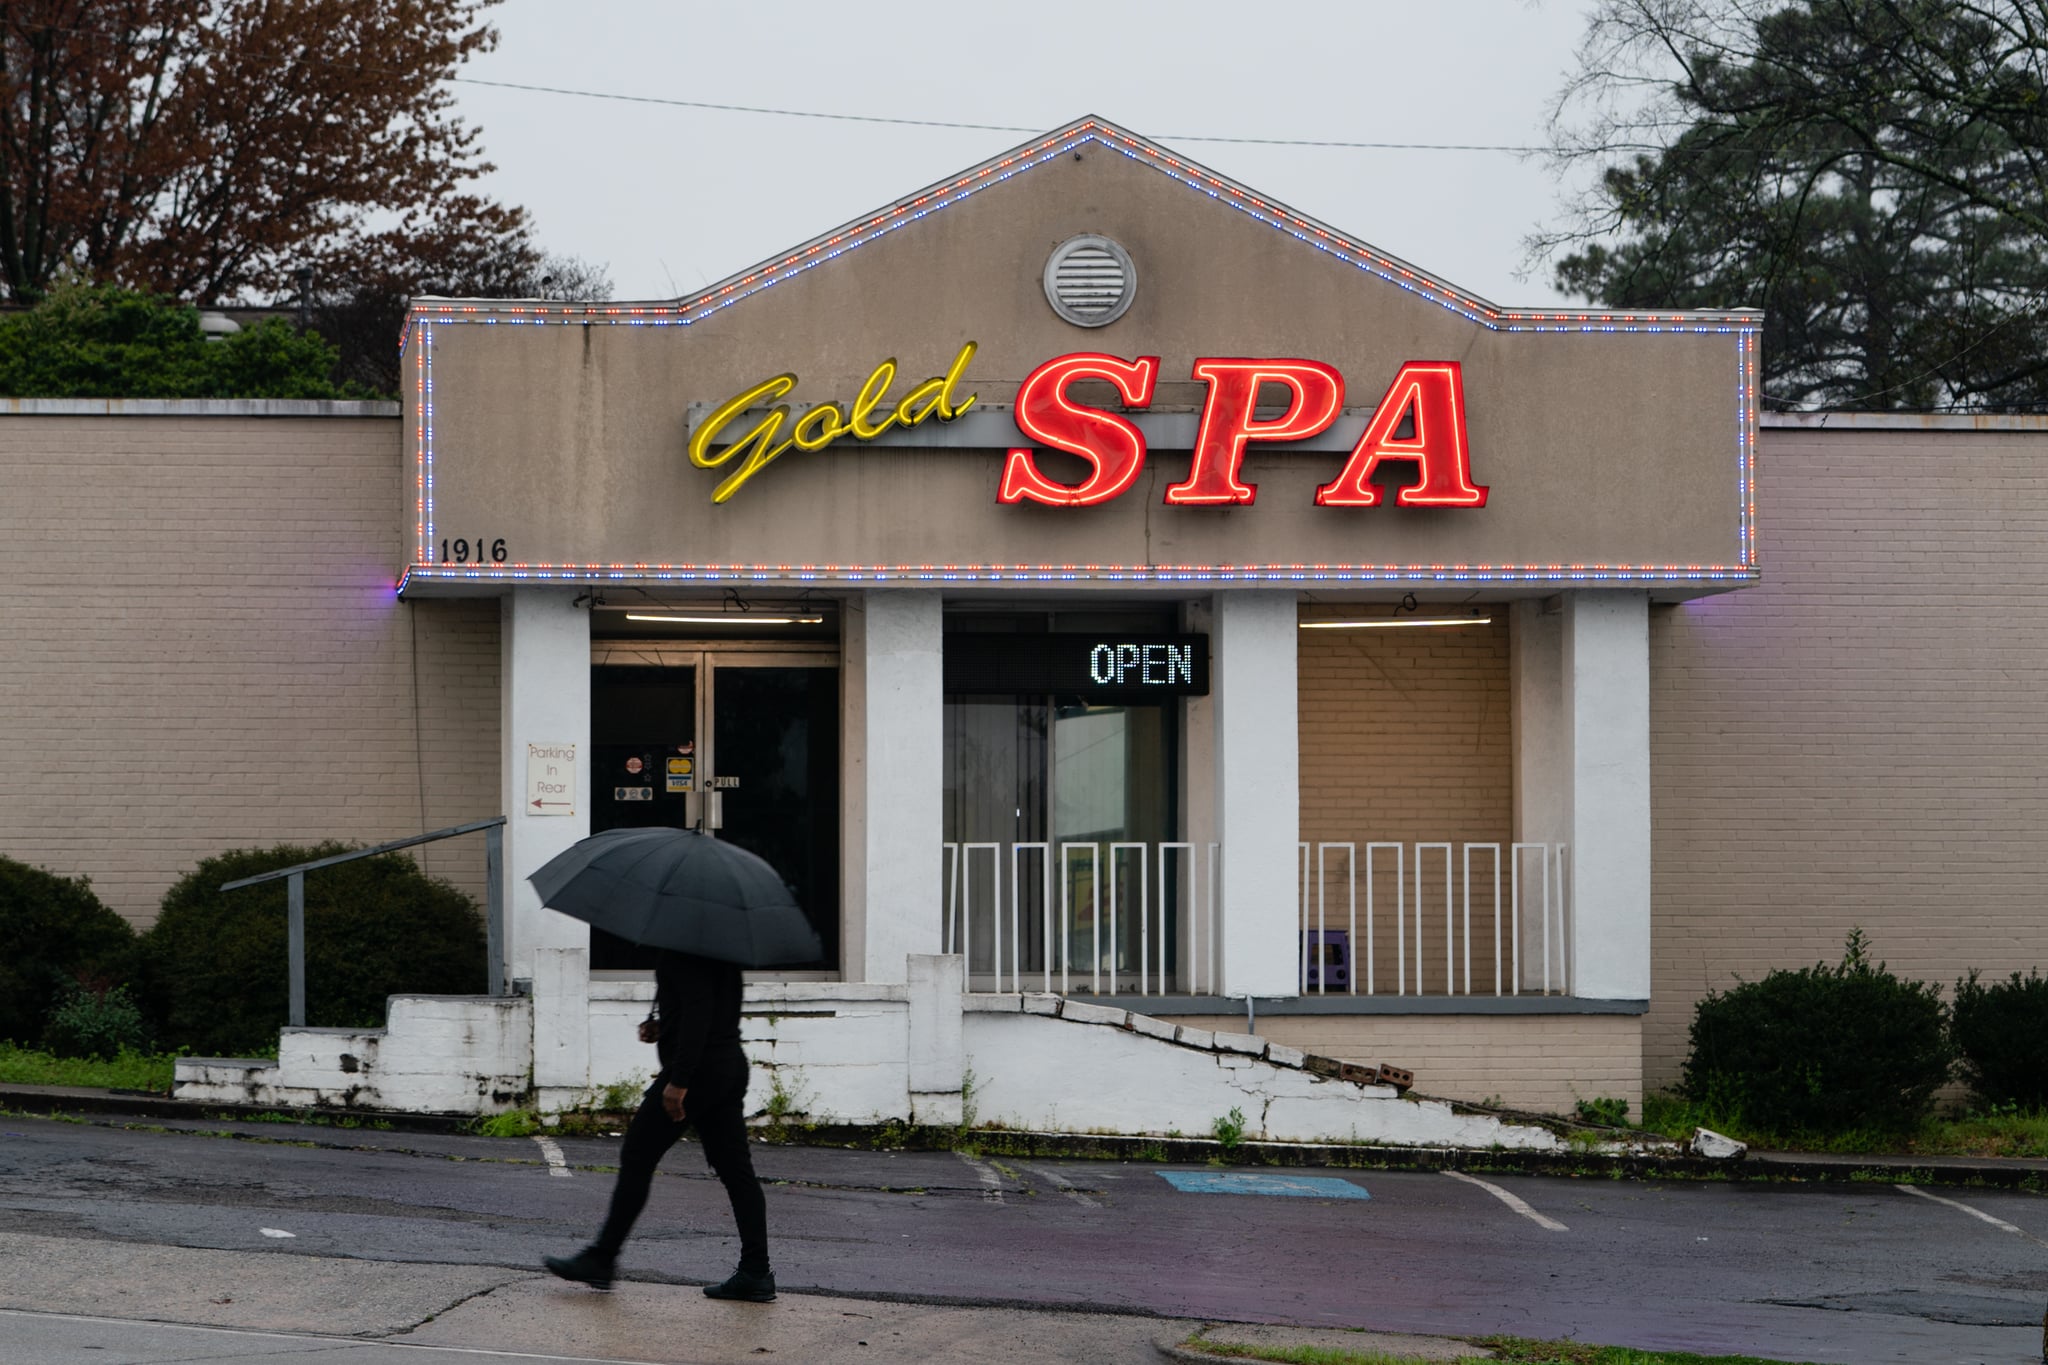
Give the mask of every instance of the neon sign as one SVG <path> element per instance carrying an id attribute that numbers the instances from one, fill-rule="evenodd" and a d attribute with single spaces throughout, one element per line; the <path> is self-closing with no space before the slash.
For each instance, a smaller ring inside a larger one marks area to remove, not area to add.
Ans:
<path id="1" fill-rule="evenodd" d="M 1238 477 L 1249 443 L 1303 440 L 1330 428 L 1342 411 L 1343 378 L 1334 368 L 1311 359 L 1196 359 L 1191 376 L 1206 383 L 1207 391 L 1188 479 L 1166 488 L 1164 502 L 1175 506 L 1252 505 L 1258 490 Z M 1020 430 L 1039 444 L 1085 457 L 1096 466 L 1091 476 L 1072 486 L 1048 479 L 1037 469 L 1032 448 L 1010 449 L 997 499 L 1006 505 L 1025 500 L 1056 506 L 1088 506 L 1120 495 L 1135 481 L 1146 455 L 1145 435 L 1129 420 L 1067 399 L 1064 387 L 1076 378 L 1108 379 L 1130 409 L 1150 406 L 1159 360 L 1155 355 L 1131 361 L 1090 353 L 1050 360 L 1027 377 L 1019 391 L 1015 419 Z M 1378 506 L 1381 492 L 1368 481 L 1384 460 L 1414 461 L 1422 471 L 1419 483 L 1399 489 L 1394 502 L 1403 507 L 1479 508 L 1485 505 L 1488 488 L 1472 483 L 1460 363 L 1410 361 L 1398 371 L 1339 475 L 1315 493 L 1317 506 Z M 1262 419 L 1254 415 L 1260 387 L 1272 382 L 1290 390 L 1289 406 L 1279 417 Z"/>
<path id="2" fill-rule="evenodd" d="M 716 469 L 745 454 L 740 466 L 714 489 L 713 503 L 724 503 L 765 466 L 793 448 L 812 452 L 824 449 L 844 437 L 870 442 L 893 427 L 914 428 L 933 416 L 947 422 L 970 409 L 977 397 L 955 398 L 955 390 L 978 347 L 971 340 L 962 347 L 946 373 L 916 384 L 884 417 L 874 417 L 896 376 L 897 360 L 886 359 L 874 369 L 847 410 L 827 401 L 808 410 L 790 426 L 788 437 L 777 441 L 793 410 L 789 404 L 776 402 L 794 390 L 799 378 L 793 373 L 783 373 L 740 392 L 718 405 L 692 433 L 687 447 L 689 460 L 697 468 Z M 763 402 L 777 403 L 734 440 L 720 441 L 723 430 L 751 408 Z M 714 455 L 713 446 L 722 444 L 725 448 Z"/>
<path id="3" fill-rule="evenodd" d="M 1105 503 L 1125 494 L 1138 478 L 1148 452 L 1145 433 L 1127 417 L 1073 400 L 1067 390 L 1078 380 L 1106 381 L 1130 410 L 1151 406 L 1161 359 L 1082 352 L 1056 357 L 1040 365 L 1019 385 L 1013 415 L 1018 430 L 1038 445 L 1084 458 L 1092 470 L 1076 484 L 1056 481 L 1040 471 L 1033 446 L 1007 450 L 997 502 L 1077 507 Z M 850 405 L 819 403 L 791 422 L 792 405 L 782 402 L 799 383 L 793 372 L 779 375 L 740 391 L 710 411 L 689 437 L 688 458 L 699 469 L 717 469 L 740 462 L 714 489 L 713 503 L 725 503 L 761 469 L 791 449 L 814 453 L 846 437 L 867 443 L 895 428 L 911 429 L 934 417 L 949 422 L 974 406 L 976 395 L 955 396 L 977 345 L 964 344 L 946 373 L 916 384 L 888 413 L 876 416 L 898 372 L 893 357 L 876 366 Z M 1207 386 L 1188 477 L 1164 490 L 1164 503 L 1176 506 L 1247 506 L 1256 502 L 1257 488 L 1240 477 L 1250 444 L 1300 441 L 1327 431 L 1343 412 L 1344 379 L 1334 367 L 1307 358 L 1205 358 L 1194 361 L 1191 376 Z M 1382 491 L 1370 481 L 1385 460 L 1414 462 L 1421 479 L 1398 490 L 1393 501 L 1401 507 L 1480 508 L 1489 489 L 1472 481 L 1461 365 L 1454 361 L 1409 361 L 1397 371 L 1340 473 L 1314 494 L 1318 506 L 1379 506 Z M 1289 391 L 1287 407 L 1277 418 L 1256 415 L 1260 390 L 1271 383 Z M 775 404 L 735 437 L 725 432 L 763 403 Z"/>

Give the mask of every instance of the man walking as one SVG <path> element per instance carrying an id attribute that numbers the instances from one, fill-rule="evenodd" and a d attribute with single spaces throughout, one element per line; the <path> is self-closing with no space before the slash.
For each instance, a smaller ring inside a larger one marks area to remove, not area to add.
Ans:
<path id="1" fill-rule="evenodd" d="M 544 1266 L 559 1277 L 609 1289 L 618 1255 L 647 1200 L 656 1165 L 690 1125 L 696 1129 L 708 1162 L 726 1189 L 740 1236 L 741 1254 L 736 1272 L 722 1283 L 704 1288 L 709 1297 L 767 1303 L 777 1296 L 768 1255 L 764 1196 L 751 1164 L 743 1106 L 749 1068 L 740 1043 L 741 969 L 732 964 L 666 949 L 657 958 L 655 1015 L 640 1025 L 640 1040 L 656 1042 L 662 1071 L 649 1088 L 624 1137 L 620 1168 L 606 1221 L 594 1242 L 571 1257 L 544 1257 Z"/>

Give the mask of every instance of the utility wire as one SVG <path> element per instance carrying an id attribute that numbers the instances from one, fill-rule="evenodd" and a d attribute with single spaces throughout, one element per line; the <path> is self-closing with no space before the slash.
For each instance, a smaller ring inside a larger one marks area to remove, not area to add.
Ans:
<path id="1" fill-rule="evenodd" d="M 870 124 L 1030 134 L 1046 132 L 1043 126 L 1009 125 L 838 113 L 674 99 L 457 76 L 447 78 L 452 83 L 536 93 L 693 109 Z M 1147 134 L 1159 141 L 1194 142 L 1381 150 L 1473 151 L 1524 154 L 1545 150 L 1534 146 L 1325 140 L 1170 134 Z"/>

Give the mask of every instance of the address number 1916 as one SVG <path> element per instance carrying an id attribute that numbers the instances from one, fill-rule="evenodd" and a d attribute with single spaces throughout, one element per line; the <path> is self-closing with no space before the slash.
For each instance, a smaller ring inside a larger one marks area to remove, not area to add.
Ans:
<path id="1" fill-rule="evenodd" d="M 490 540 L 486 549 L 486 540 L 480 537 L 473 541 L 465 538 L 442 538 L 440 561 L 444 563 L 481 563 L 485 562 L 502 563 L 508 558 L 507 546 L 504 537 Z"/>

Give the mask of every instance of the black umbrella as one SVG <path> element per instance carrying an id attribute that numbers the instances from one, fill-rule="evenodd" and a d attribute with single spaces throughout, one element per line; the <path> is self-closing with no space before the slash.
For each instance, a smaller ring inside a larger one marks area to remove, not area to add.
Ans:
<path id="1" fill-rule="evenodd" d="M 692 831 L 658 827 L 611 830 L 580 840 L 529 877 L 545 905 L 635 943 L 678 950 L 754 968 L 815 962 L 823 956 L 822 943 L 782 878 L 761 858 L 732 844 Z"/>

